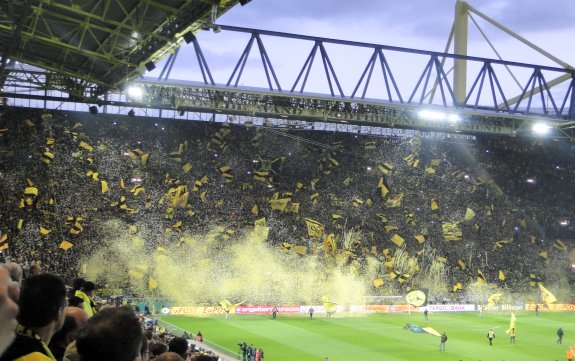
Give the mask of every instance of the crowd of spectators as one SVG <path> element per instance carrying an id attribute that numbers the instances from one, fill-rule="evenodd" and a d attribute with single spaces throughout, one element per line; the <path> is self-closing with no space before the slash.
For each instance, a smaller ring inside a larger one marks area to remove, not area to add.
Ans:
<path id="1" fill-rule="evenodd" d="M 80 304 L 71 307 L 69 300 L 77 298 L 76 294 L 90 288 L 90 282 L 79 282 L 80 290 L 74 290 L 73 286 L 68 287 L 60 277 L 50 274 L 31 275 L 22 280 L 19 276 L 20 265 L 13 263 L 0 263 L 0 360 L 7 361 L 18 359 L 84 361 L 116 360 L 121 361 L 134 361 L 140 356 L 142 360 L 201 361 L 216 361 L 221 358 L 212 351 L 197 347 L 186 332 L 178 337 L 172 332 L 159 326 L 156 320 L 152 320 L 128 306 L 113 306 L 108 303 L 100 303 L 97 308 L 93 301 L 90 315 Z"/>
<path id="2" fill-rule="evenodd" d="M 110 219 L 120 219 L 131 225 L 144 222 L 165 236 L 144 240 L 151 249 L 172 243 L 180 230 L 203 231 L 216 224 L 238 231 L 254 226 L 254 222 L 265 217 L 269 231 L 267 243 L 283 252 L 285 243 L 305 246 L 310 254 L 315 240 L 305 220 L 312 219 L 323 226 L 323 236 L 334 233 L 335 243 L 318 242 L 327 259 L 340 251 L 348 255 L 348 262 L 360 267 L 375 257 L 383 266 L 372 278 L 380 278 L 400 289 L 422 286 L 414 273 L 409 280 L 393 277 L 393 268 L 384 265 L 399 248 L 418 256 L 424 248 L 433 250 L 438 259 L 417 258 L 421 264 L 438 260 L 446 265 L 448 289 L 477 281 L 478 269 L 486 280 L 517 291 L 528 289 L 534 280 L 552 282 L 545 275 L 561 273 L 565 285 L 573 286 L 572 259 L 575 205 L 575 154 L 572 143 L 547 139 L 478 136 L 474 142 L 462 143 L 415 138 L 379 137 L 356 134 L 239 125 L 8 108 L 0 116 L 0 215 L 0 248 L 4 255 L 22 265 L 26 276 L 37 269 L 61 275 L 68 283 L 82 271 L 78 260 L 99 248 L 102 225 Z M 345 244 L 343 232 L 355 230 L 361 237 Z M 445 230 L 445 225 L 455 225 L 455 229 Z M 178 232 L 163 233 L 167 227 Z M 460 240 L 445 240 L 451 235 Z"/>

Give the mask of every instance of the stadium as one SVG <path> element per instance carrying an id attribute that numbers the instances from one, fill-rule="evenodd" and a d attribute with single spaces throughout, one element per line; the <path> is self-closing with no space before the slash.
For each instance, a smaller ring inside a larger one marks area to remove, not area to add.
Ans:
<path id="1" fill-rule="evenodd" d="M 0 33 L 1 64 L 0 167 L 0 249 L 3 264 L 21 267 L 25 280 L 39 273 L 57 275 L 75 292 L 74 280 L 81 278 L 95 284 L 94 309 L 130 306 L 150 334 L 149 345 L 164 343 L 189 333 L 186 358 L 277 360 L 561 360 L 575 343 L 575 213 L 574 68 L 536 65 L 463 55 L 460 35 L 454 35 L 455 51 L 443 53 L 219 25 L 218 16 L 254 5 L 247 1 L 175 1 L 162 2 L 110 1 L 107 6 L 96 0 L 75 7 L 59 1 L 44 2 L 42 7 L 19 2 L 6 5 Z M 227 82 L 214 80 L 200 46 L 203 34 L 243 38 L 247 44 Z M 271 39 L 315 43 L 291 86 L 279 82 L 274 71 Z M 336 60 L 327 55 L 337 46 L 356 48 L 367 58 L 349 89 Z M 195 49 L 199 81 L 168 79 L 181 46 Z M 505 87 L 503 69 L 515 67 L 523 74 L 521 93 L 514 99 Z M 400 82 L 397 63 L 414 56 L 420 71 L 408 87 Z M 324 79 L 311 76 L 315 53 L 323 62 Z M 304 87 L 318 80 L 327 80 L 330 89 L 322 94 Z M 261 62 L 259 76 L 246 62 L 251 50 Z M 456 6 L 478 16 L 482 13 L 460 0 Z M 164 64 L 159 78 L 143 75 Z M 379 69 L 380 93 L 372 89 Z M 486 335 L 494 330 L 493 346 Z M 458 17 L 453 28 L 464 26 Z"/>

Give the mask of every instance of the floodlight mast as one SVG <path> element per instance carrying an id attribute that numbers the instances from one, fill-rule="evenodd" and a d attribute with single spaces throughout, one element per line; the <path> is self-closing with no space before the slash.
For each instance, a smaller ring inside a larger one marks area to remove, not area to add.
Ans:
<path id="1" fill-rule="evenodd" d="M 468 10 L 469 6 L 466 1 L 458 0 L 455 7 L 454 34 L 454 50 L 455 54 L 460 55 L 467 56 L 468 26 Z M 454 64 L 454 77 L 453 81 L 454 87 L 454 93 L 457 104 L 464 104 L 466 99 L 466 91 L 467 63 L 467 59 L 455 59 Z"/>

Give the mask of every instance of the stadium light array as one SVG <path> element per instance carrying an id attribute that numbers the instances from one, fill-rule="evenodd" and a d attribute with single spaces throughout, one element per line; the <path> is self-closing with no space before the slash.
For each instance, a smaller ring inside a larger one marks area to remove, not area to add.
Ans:
<path id="1" fill-rule="evenodd" d="M 532 127 L 533 132 L 538 135 L 544 135 L 549 133 L 551 129 L 551 126 L 544 122 L 537 122 L 539 123 L 535 123 Z"/>
<path id="2" fill-rule="evenodd" d="M 128 96 L 133 99 L 137 99 L 138 100 L 143 98 L 144 92 L 143 88 L 138 86 L 129 86 L 127 90 Z"/>
<path id="3" fill-rule="evenodd" d="M 422 119 L 428 120 L 447 121 L 451 123 L 455 123 L 461 120 L 461 117 L 457 114 L 440 112 L 438 111 L 426 110 L 423 110 L 419 111 L 418 116 Z"/>

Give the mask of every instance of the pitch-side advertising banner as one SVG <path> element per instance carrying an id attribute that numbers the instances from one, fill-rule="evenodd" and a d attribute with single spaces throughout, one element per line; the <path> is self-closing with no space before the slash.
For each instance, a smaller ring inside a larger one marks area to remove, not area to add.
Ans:
<path id="1" fill-rule="evenodd" d="M 235 314 L 271 314 L 274 306 L 238 306 L 235 310 Z M 279 314 L 286 313 L 300 313 L 300 306 L 280 306 L 278 308 Z"/>
<path id="2" fill-rule="evenodd" d="M 429 305 L 419 308 L 419 311 L 423 312 L 426 308 L 430 312 L 457 312 L 472 311 L 476 311 L 475 304 L 443 304 L 441 305 Z"/>
<path id="3" fill-rule="evenodd" d="M 539 304 L 539 311 L 571 311 L 571 312 L 575 311 L 575 304 Z M 526 310 L 531 311 L 535 311 L 536 307 L 537 304 L 526 304 Z"/>

